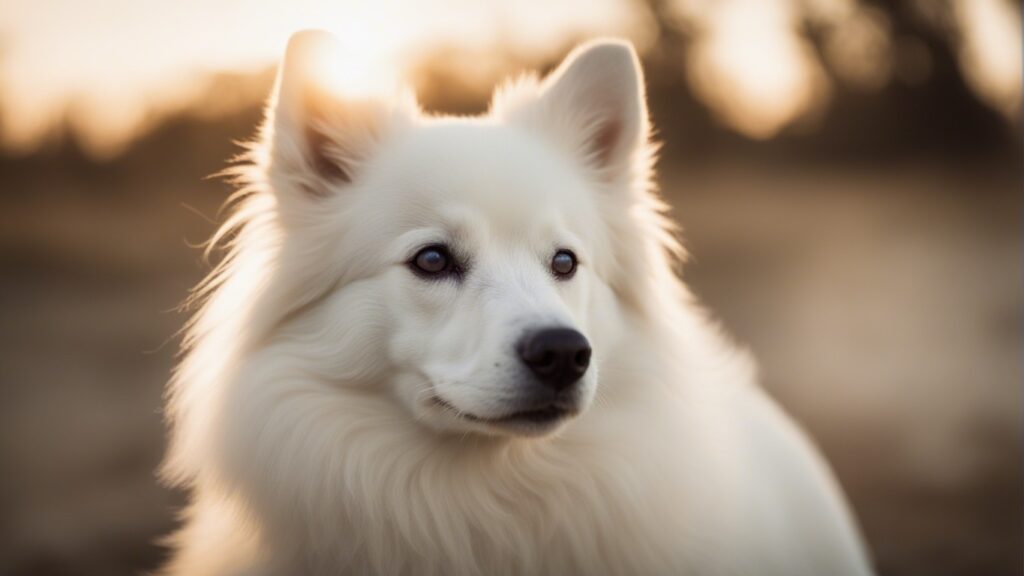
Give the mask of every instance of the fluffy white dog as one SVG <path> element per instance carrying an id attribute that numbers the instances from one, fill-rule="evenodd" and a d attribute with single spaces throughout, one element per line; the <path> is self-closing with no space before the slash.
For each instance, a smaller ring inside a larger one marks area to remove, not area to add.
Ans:
<path id="1" fill-rule="evenodd" d="M 414 574 L 865 575 L 872 571 L 842 496 L 823 461 L 799 430 L 756 385 L 752 363 L 711 325 L 673 271 L 681 253 L 652 184 L 653 153 L 640 65 L 630 44 L 607 40 L 582 46 L 545 80 L 521 79 L 497 91 L 488 114 L 474 119 L 422 115 L 411 97 L 361 99 L 327 90 L 311 72 L 332 36 L 304 31 L 290 41 L 261 137 L 236 173 L 243 185 L 234 212 L 217 237 L 230 245 L 229 254 L 197 292 L 203 306 L 188 327 L 185 356 L 170 386 L 168 412 L 173 438 L 163 471 L 169 480 L 191 489 L 192 499 L 166 575 Z"/>

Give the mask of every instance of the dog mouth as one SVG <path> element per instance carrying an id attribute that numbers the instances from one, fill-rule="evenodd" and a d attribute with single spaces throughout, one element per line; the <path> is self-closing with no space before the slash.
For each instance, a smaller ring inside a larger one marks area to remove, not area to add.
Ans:
<path id="1" fill-rule="evenodd" d="M 455 417 L 472 422 L 494 426 L 515 428 L 532 427 L 549 427 L 577 413 L 577 409 L 554 402 L 538 407 L 515 411 L 498 417 L 485 417 L 470 413 L 460 409 L 439 396 L 434 396 L 431 400 L 432 404 L 443 409 Z"/>

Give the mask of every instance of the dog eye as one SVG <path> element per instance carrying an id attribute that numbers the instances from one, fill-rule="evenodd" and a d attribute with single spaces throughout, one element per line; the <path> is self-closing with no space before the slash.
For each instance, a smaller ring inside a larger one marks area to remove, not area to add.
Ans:
<path id="1" fill-rule="evenodd" d="M 452 271 L 454 261 L 447 248 L 443 246 L 436 245 L 426 247 L 417 252 L 410 263 L 415 272 L 425 275 L 432 276 Z"/>
<path id="2" fill-rule="evenodd" d="M 574 253 L 568 250 L 562 250 L 558 251 L 553 257 L 551 263 L 551 270 L 558 279 L 563 280 L 571 278 L 575 272 L 577 267 L 577 259 Z"/>

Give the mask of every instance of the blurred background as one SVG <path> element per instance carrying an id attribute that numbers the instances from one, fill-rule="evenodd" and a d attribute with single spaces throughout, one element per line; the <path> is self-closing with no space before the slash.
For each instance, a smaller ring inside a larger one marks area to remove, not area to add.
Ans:
<path id="1" fill-rule="evenodd" d="M 165 443 L 160 399 L 178 344 L 175 334 L 186 318 L 174 309 L 210 266 L 195 246 L 212 234 L 230 188 L 212 175 L 252 136 L 288 34 L 308 26 L 339 34 L 351 57 L 337 63 L 338 76 L 354 90 L 402 80 L 415 86 L 426 109 L 451 113 L 484 112 L 492 85 L 511 73 L 552 67 L 576 42 L 602 34 L 632 39 L 646 63 L 652 117 L 664 144 L 659 180 L 692 255 L 684 277 L 730 332 L 760 358 L 764 384 L 817 439 L 848 493 L 882 575 L 1017 575 L 1024 571 L 1021 435 L 1022 330 L 1021 5 L 1010 0 L 516 0 L 324 1 L 0 0 L 0 575 L 129 574 L 156 567 L 165 554 L 156 540 L 171 530 L 184 494 L 161 487 L 153 476 Z"/>

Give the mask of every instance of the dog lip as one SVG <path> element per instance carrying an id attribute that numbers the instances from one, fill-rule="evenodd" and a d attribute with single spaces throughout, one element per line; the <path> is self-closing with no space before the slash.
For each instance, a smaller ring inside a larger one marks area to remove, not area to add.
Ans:
<path id="1" fill-rule="evenodd" d="M 520 410 L 498 417 L 483 417 L 461 410 L 436 394 L 430 401 L 434 404 L 452 412 L 458 417 L 469 421 L 490 424 L 506 424 L 522 422 L 541 424 L 549 423 L 575 414 L 576 410 L 553 402 L 535 408 Z"/>

